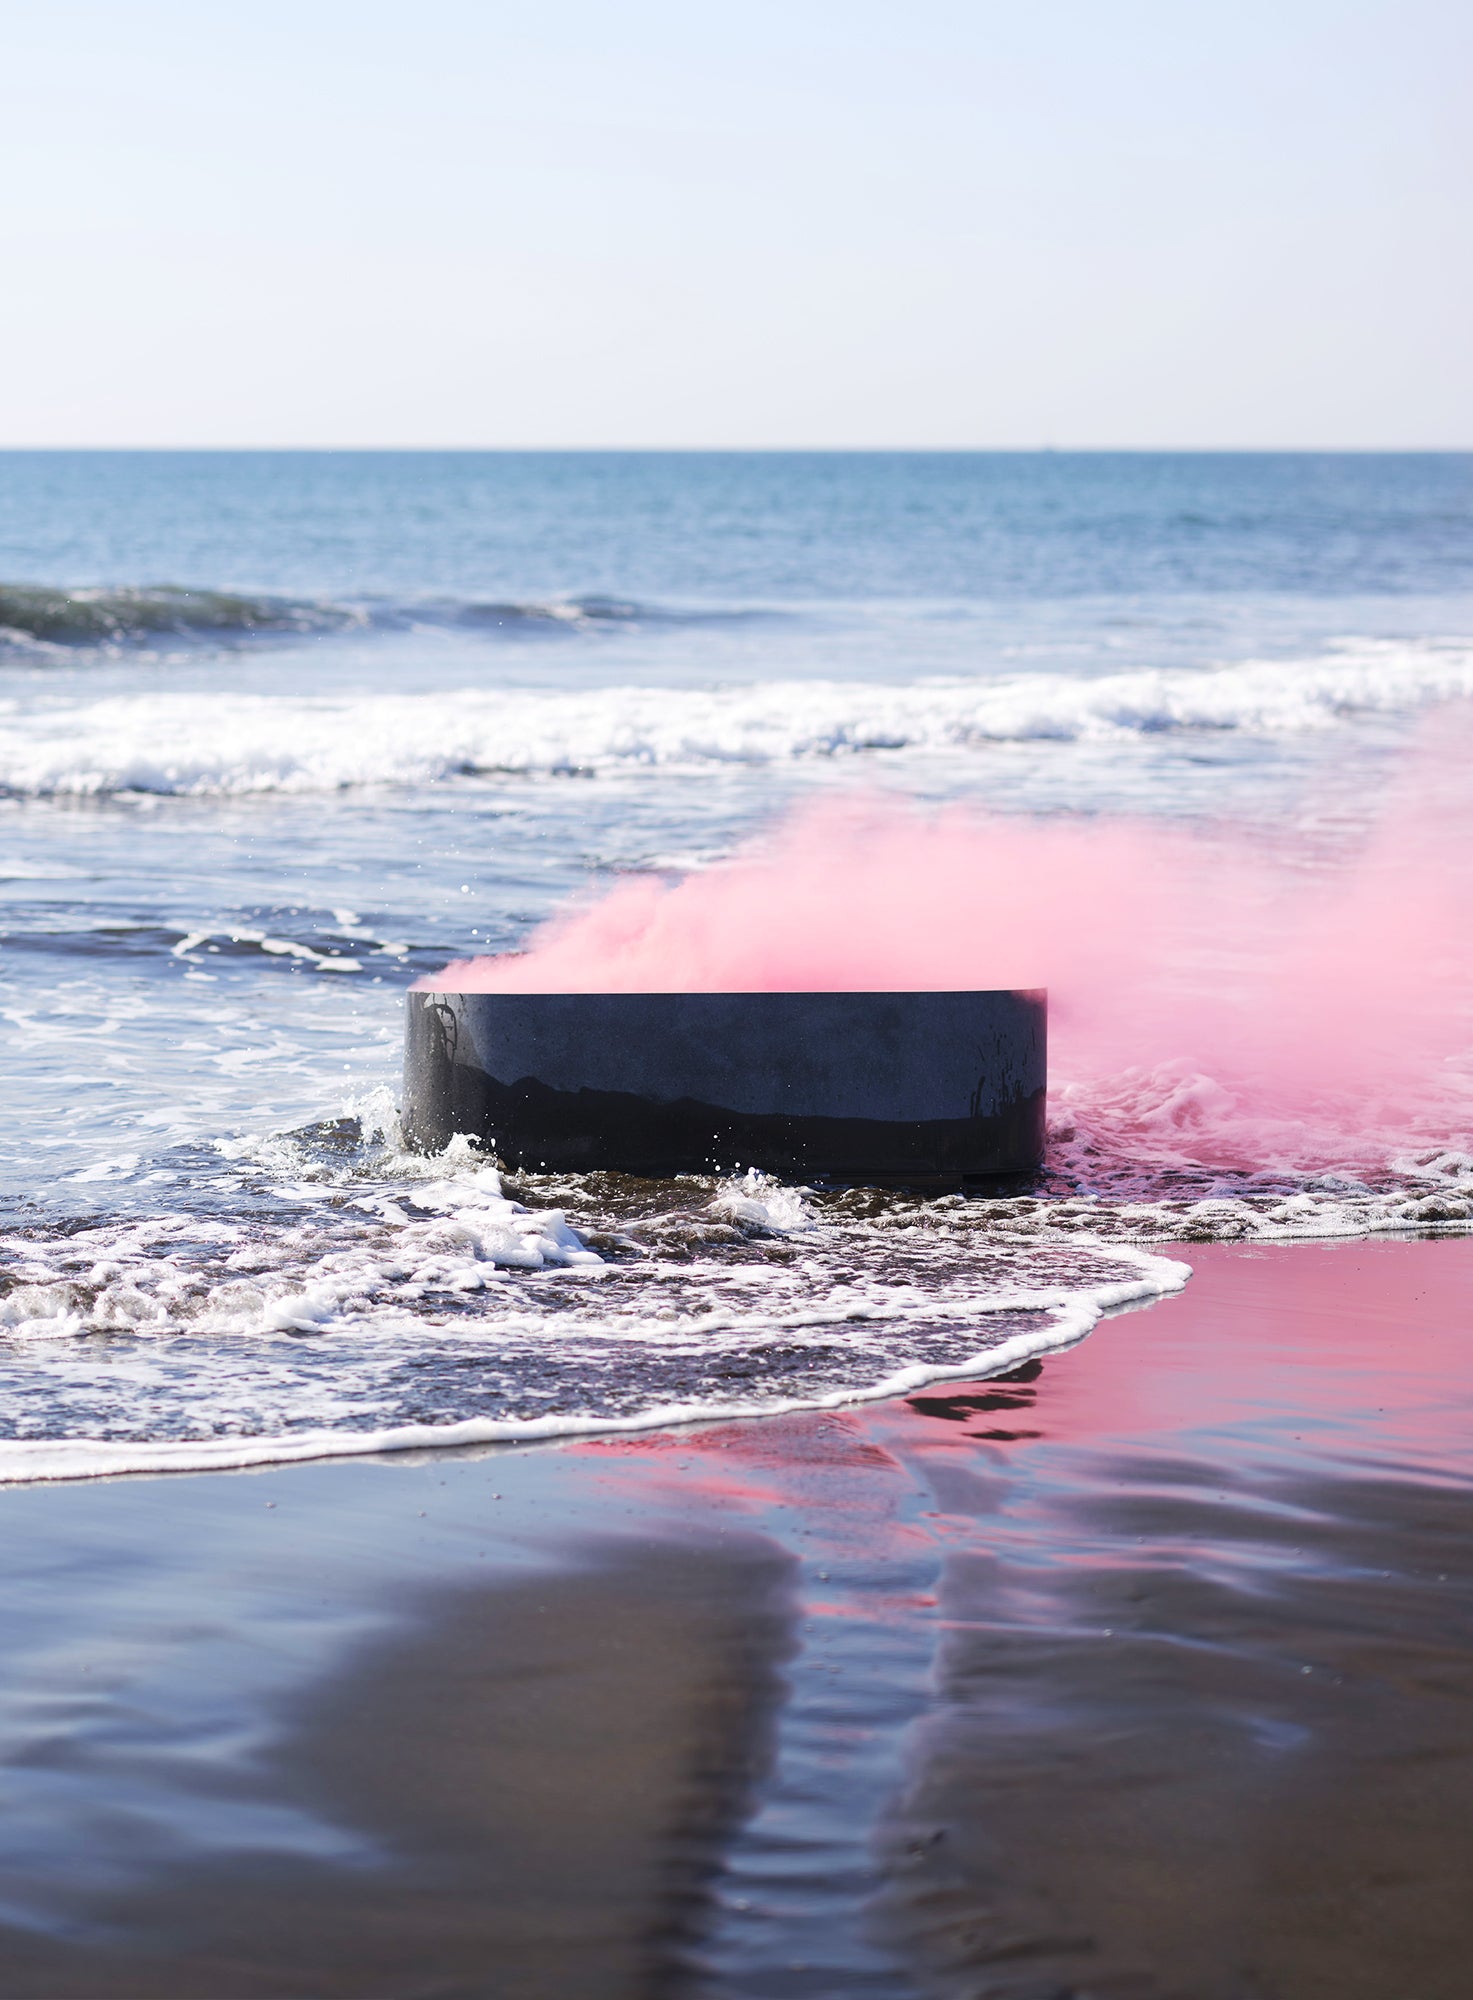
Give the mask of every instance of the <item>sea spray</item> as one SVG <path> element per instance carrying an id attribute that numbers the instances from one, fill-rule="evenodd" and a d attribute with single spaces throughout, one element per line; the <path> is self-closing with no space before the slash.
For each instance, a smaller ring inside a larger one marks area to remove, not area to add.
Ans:
<path id="1" fill-rule="evenodd" d="M 1435 702 L 1473 695 L 1473 646 L 1463 639 L 1350 640 L 1306 656 L 1117 672 L 948 674 L 901 680 L 785 678 L 711 685 L 486 686 L 477 677 L 436 688 L 340 691 L 308 672 L 267 693 L 252 684 L 178 690 L 153 684 L 56 705 L 42 681 L 0 704 L 0 791 L 24 798 L 149 793 L 159 796 L 325 795 L 353 786 L 414 786 L 478 774 L 636 776 L 679 773 L 813 775 L 851 760 L 954 759 L 977 786 L 990 782 L 999 746 L 1018 746 L 1054 763 L 1069 749 L 1100 756 L 1119 779 L 1171 745 L 1237 742 L 1261 759 L 1268 744 L 1308 743 L 1353 719 L 1396 718 Z M 525 606 L 517 615 L 530 630 L 604 629 L 605 620 L 574 621 Z M 17 638 L 0 629 L 0 662 Z M 20 657 L 53 642 L 26 639 Z"/>

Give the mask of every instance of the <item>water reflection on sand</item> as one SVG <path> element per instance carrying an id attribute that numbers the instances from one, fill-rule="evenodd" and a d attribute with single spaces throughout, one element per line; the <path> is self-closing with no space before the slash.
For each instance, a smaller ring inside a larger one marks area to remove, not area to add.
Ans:
<path id="1" fill-rule="evenodd" d="M 1080 1346 L 992 1381 L 939 1385 L 903 1402 L 599 1441 L 0 1493 L 7 1646 L 0 1709 L 7 1768 L 0 1824 L 0 1988 L 17 1996 L 505 1995 L 900 1996 L 1191 1995 L 1193 2000 L 1462 2000 L 1470 1955 L 1473 1525 L 1467 1458 L 1473 1243 L 1445 1241 L 1261 1250 L 1209 1246 L 1184 1294 L 1105 1324 Z"/>

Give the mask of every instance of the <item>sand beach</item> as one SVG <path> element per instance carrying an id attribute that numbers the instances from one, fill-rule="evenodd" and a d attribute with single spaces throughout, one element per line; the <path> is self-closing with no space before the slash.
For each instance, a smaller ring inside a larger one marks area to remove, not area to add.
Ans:
<path id="1" fill-rule="evenodd" d="M 1192 1995 L 1194 2000 L 1451 2000 L 1466 1990 L 1473 1858 L 1473 1501 L 1467 1473 L 1473 1242 L 1193 1248 L 1194 1279 L 1177 1297 L 1108 1319 L 1080 1345 L 995 1381 L 935 1385 L 909 1401 L 564 1444 L 4 1489 L 0 1992 L 17 2000 L 270 1995 Z"/>

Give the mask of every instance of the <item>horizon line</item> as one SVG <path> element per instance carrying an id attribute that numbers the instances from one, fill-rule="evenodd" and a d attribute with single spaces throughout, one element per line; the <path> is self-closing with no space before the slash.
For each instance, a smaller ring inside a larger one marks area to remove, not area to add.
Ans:
<path id="1" fill-rule="evenodd" d="M 726 456 L 1077 456 L 1100 455 L 1163 456 L 1181 455 L 1222 456 L 1473 456 L 1473 444 L 1057 444 L 1015 445 L 961 444 L 629 444 L 264 443 L 216 442 L 194 443 L 0 443 L 0 455 L 83 453 L 229 453 L 525 455 Z"/>

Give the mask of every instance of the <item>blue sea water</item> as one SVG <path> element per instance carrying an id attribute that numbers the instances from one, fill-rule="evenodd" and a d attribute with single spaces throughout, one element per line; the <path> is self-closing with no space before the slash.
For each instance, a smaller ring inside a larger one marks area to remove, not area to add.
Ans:
<path id="1" fill-rule="evenodd" d="M 501 1184 L 478 1160 L 414 1161 L 399 1149 L 394 1120 L 402 988 L 452 955 L 513 947 L 562 899 L 625 871 L 699 868 L 815 789 L 858 786 L 1033 815 L 1139 815 L 1245 829 L 1290 851 L 1364 811 L 1432 704 L 1473 694 L 1473 458 L 1457 455 L 16 453 L 0 456 L 0 1019 L 9 1114 L 0 1130 L 0 1189 L 8 1276 L 0 1317 L 0 1470 L 13 1476 L 314 1451 L 400 1434 L 487 1435 L 863 1393 L 912 1364 L 954 1369 L 984 1351 L 1073 1336 L 1107 1305 L 1170 1281 L 1150 1254 L 1099 1234 L 1112 1191 L 1057 1173 L 1037 1207 L 837 1202 L 758 1185 Z M 1135 1179 L 1136 1235 L 1202 1232 L 1204 1192 L 1239 1232 L 1274 1228 L 1270 1197 L 1290 1193 L 1339 1226 L 1396 1226 L 1405 1189 L 1273 1189 L 1232 1210 L 1233 1192 Z"/>

